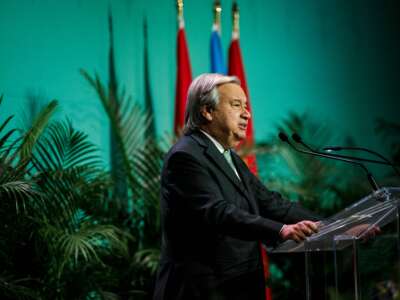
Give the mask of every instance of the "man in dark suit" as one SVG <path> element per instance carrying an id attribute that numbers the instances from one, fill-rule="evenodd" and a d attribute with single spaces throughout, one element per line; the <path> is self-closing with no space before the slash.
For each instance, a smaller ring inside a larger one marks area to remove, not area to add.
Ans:
<path id="1" fill-rule="evenodd" d="M 315 215 L 296 204 L 281 198 L 279 194 L 268 190 L 250 171 L 245 164 L 233 150 L 246 136 L 246 130 L 250 115 L 247 109 L 246 97 L 236 77 L 230 77 L 217 74 L 203 74 L 195 79 L 190 86 L 185 114 L 184 136 L 175 144 L 166 156 L 161 177 L 161 205 L 162 241 L 161 260 L 155 290 L 154 299 L 160 300 L 195 299 L 244 299 L 259 300 L 264 299 L 264 281 L 260 256 L 259 240 L 270 244 L 289 239 L 300 241 L 318 230 L 318 224 Z"/>

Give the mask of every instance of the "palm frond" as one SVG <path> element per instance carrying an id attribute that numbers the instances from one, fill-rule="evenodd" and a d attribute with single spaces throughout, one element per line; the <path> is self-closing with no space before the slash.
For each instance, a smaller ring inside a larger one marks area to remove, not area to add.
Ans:
<path id="1" fill-rule="evenodd" d="M 160 249 L 156 248 L 149 248 L 151 249 L 146 249 L 140 250 L 135 253 L 134 260 L 137 263 L 141 266 L 145 268 L 150 270 L 150 271 L 153 275 L 156 273 L 159 262 L 160 256 Z"/>
<path id="2" fill-rule="evenodd" d="M 26 203 L 24 200 L 31 198 L 36 192 L 33 189 L 33 183 L 26 181 L 17 180 L 15 181 L 8 181 L 0 184 L 0 196 L 5 195 L 15 201 L 15 206 L 17 214 L 20 210 L 20 201 L 24 211 L 26 210 Z"/>
<path id="3" fill-rule="evenodd" d="M 3 133 L 5 130 L 7 126 L 14 117 L 13 115 L 7 117 L 5 121 L 0 125 L 0 155 L 4 161 L 7 160 L 11 161 L 12 159 L 8 157 L 10 153 L 13 153 L 16 149 L 15 145 L 16 146 L 19 142 L 21 140 L 17 137 L 13 136 L 13 134 L 18 131 L 14 128 L 13 128 Z M 0 105 L 3 99 L 3 96 L 1 94 L 0 101 Z M 11 139 L 12 137 L 12 141 L 10 141 Z"/>
<path id="4" fill-rule="evenodd" d="M 106 88 L 101 82 L 97 74 L 93 77 L 89 75 L 86 71 L 81 70 L 81 73 L 89 83 L 96 91 L 110 120 L 116 142 L 122 156 L 123 166 L 125 168 L 124 173 L 128 180 L 133 193 L 137 195 L 140 194 L 140 189 L 136 189 L 138 184 L 135 175 L 135 171 L 131 162 L 133 156 L 137 151 L 143 147 L 145 138 L 144 134 L 150 125 L 151 119 L 142 108 L 128 97 L 122 96 L 118 97 L 117 101 L 112 101 L 107 95 Z"/>
<path id="5" fill-rule="evenodd" d="M 8 155 L 3 154 L 0 158 L 0 197 L 4 206 L 7 201 L 10 206 L 10 209 L 13 205 L 15 208 L 15 212 L 18 214 L 21 210 L 25 212 L 27 208 L 27 202 L 39 194 L 35 188 L 35 184 L 34 180 L 25 177 L 26 172 L 25 168 L 25 164 L 18 163 L 15 165 L 11 163 L 7 156 Z M 11 210 L 7 213 L 11 214 Z"/>
<path id="6" fill-rule="evenodd" d="M 117 233 L 119 231 L 116 227 L 109 225 L 100 225 L 84 224 L 78 232 L 70 233 L 65 233 L 59 236 L 59 237 L 56 241 L 56 246 L 58 251 L 64 251 L 64 261 L 61 265 L 62 267 L 67 263 L 72 261 L 77 265 L 81 260 L 85 262 L 94 262 L 103 264 L 98 254 L 100 251 L 109 252 L 112 250 L 117 250 L 125 254 L 127 253 L 126 244 L 121 241 Z"/>
<path id="7" fill-rule="evenodd" d="M 116 294 L 109 291 L 98 290 L 100 291 L 96 291 L 97 296 L 98 294 L 98 299 L 105 300 L 120 300 L 121 298 Z M 92 299 L 97 299 L 94 297 L 92 297 Z"/>
<path id="8" fill-rule="evenodd" d="M 101 163 L 97 153 L 97 149 L 93 144 L 88 141 L 87 135 L 74 129 L 70 121 L 66 121 L 64 122 L 56 122 L 50 125 L 45 135 L 37 144 L 37 149 L 33 158 L 33 163 L 37 170 L 41 172 L 53 170 L 63 170 L 82 165 L 95 168 Z"/>
<path id="9" fill-rule="evenodd" d="M 0 276 L 0 293 L 3 297 L 7 297 L 9 299 L 24 300 L 35 299 L 39 299 L 39 294 L 33 289 L 23 284 L 33 281 L 32 279 L 28 278 L 19 279 L 15 279 L 12 275 L 8 275 L 3 272 Z"/>
<path id="10" fill-rule="evenodd" d="M 57 277 L 61 276 L 65 267 L 72 268 L 78 268 L 80 263 L 87 264 L 97 264 L 104 265 L 100 255 L 109 254 L 127 256 L 127 239 L 133 238 L 113 225 L 105 225 L 97 224 L 93 219 L 80 209 L 74 209 L 70 208 L 70 219 L 65 221 L 72 223 L 68 227 L 50 224 L 52 220 L 42 221 L 41 232 L 42 239 L 53 241 L 49 244 L 50 248 L 50 252 L 60 259 L 57 262 Z"/>
<path id="11" fill-rule="evenodd" d="M 31 156 L 33 148 L 41 135 L 44 131 L 48 124 L 50 119 L 54 113 L 59 103 L 55 100 L 53 100 L 40 112 L 34 121 L 31 127 L 24 135 L 23 141 L 20 146 L 20 160 L 25 161 L 29 160 Z"/>
<path id="12" fill-rule="evenodd" d="M 152 224 L 155 228 L 159 228 L 159 204 L 158 206 L 160 189 L 160 172 L 162 165 L 162 161 L 164 153 L 154 141 L 149 141 L 145 148 L 138 150 L 134 156 L 132 162 L 136 171 L 137 176 L 139 183 L 142 188 L 142 194 L 144 198 L 145 213 L 144 217 L 146 218 L 147 222 Z"/>
<path id="13" fill-rule="evenodd" d="M 95 200 L 104 192 L 108 184 L 103 175 L 103 171 L 99 168 L 100 162 L 96 148 L 88 141 L 87 136 L 80 132 L 75 130 L 69 122 L 57 122 L 50 126 L 46 134 L 38 143 L 32 159 L 36 173 L 34 177 L 44 197 L 44 201 L 39 210 L 45 219 L 52 220 L 52 224 L 56 224 L 61 227 L 65 226 L 71 229 L 69 221 L 73 216 L 76 208 L 80 205 L 85 205 L 86 208 L 95 207 Z"/>
<path id="14" fill-rule="evenodd" d="M 0 150 L 1 150 L 10 137 L 15 131 L 16 133 L 16 129 L 11 129 L 0 138 Z M 7 125 L 13 118 L 13 116 L 9 116 L 0 126 L 0 133 L 2 132 Z"/>

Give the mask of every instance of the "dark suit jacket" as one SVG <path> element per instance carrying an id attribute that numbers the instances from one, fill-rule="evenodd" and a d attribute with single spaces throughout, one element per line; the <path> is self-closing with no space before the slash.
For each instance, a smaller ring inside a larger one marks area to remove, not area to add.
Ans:
<path id="1" fill-rule="evenodd" d="M 182 137 L 173 147 L 166 156 L 161 179 L 161 212 L 162 240 L 161 261 L 155 291 L 154 299 L 211 299 L 210 293 L 221 284 L 243 274 L 261 268 L 259 241 L 263 240 L 270 244 L 279 240 L 279 232 L 284 223 L 294 223 L 303 219 L 315 220 L 314 215 L 297 205 L 281 198 L 279 194 L 268 190 L 250 171 L 242 160 L 232 150 L 232 158 L 241 179 L 240 181 L 223 156 L 209 138 L 198 130 Z"/>

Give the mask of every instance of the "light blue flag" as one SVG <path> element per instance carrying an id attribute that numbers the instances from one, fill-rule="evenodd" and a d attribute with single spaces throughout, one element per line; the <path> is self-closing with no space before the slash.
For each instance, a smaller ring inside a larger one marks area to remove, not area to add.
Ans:
<path id="1" fill-rule="evenodd" d="M 226 66 L 224 61 L 220 35 L 218 31 L 215 29 L 212 30 L 211 39 L 210 49 L 211 61 L 211 72 L 214 73 L 226 74 L 227 72 Z"/>

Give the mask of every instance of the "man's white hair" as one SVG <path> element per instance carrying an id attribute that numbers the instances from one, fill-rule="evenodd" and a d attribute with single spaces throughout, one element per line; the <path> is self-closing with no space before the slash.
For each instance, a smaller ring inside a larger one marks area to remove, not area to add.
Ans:
<path id="1" fill-rule="evenodd" d="M 206 123 L 206 120 L 201 113 L 201 108 L 204 106 L 214 109 L 219 101 L 219 96 L 217 87 L 223 84 L 232 83 L 241 84 L 238 78 L 234 76 L 227 76 L 215 73 L 206 73 L 200 75 L 193 80 L 189 87 L 185 113 L 185 123 L 183 131 L 186 133 L 192 130 L 198 129 L 202 125 Z"/>

